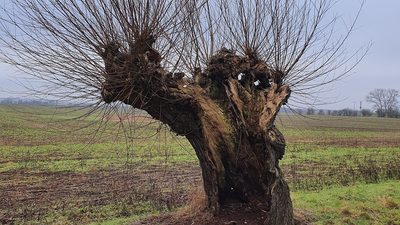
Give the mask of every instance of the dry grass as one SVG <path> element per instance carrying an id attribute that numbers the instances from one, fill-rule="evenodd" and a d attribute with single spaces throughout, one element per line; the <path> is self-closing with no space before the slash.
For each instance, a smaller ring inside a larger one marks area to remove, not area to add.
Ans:
<path id="1" fill-rule="evenodd" d="M 212 216 L 205 213 L 203 213 L 206 207 L 206 196 L 203 188 L 200 184 L 199 186 L 192 187 L 188 192 L 188 200 L 185 206 L 179 209 L 174 215 L 175 218 L 189 218 L 195 216 L 200 216 L 199 214 L 206 217 Z"/>
<path id="2" fill-rule="evenodd" d="M 383 196 L 378 199 L 379 204 L 383 207 L 389 209 L 399 209 L 399 204 L 394 201 L 393 198 L 387 196 Z"/>

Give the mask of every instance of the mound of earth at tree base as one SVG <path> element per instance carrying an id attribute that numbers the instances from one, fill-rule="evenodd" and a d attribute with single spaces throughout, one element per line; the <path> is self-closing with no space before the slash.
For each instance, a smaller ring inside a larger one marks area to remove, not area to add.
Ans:
<path id="1" fill-rule="evenodd" d="M 266 219 L 266 205 L 261 203 L 256 204 L 238 203 L 231 203 L 224 206 L 224 207 L 218 215 L 214 216 L 209 213 L 202 211 L 192 211 L 192 214 L 188 214 L 191 210 L 184 209 L 175 213 L 150 217 L 142 221 L 133 223 L 132 225 L 263 225 Z M 294 215 L 294 225 L 307 225 L 312 224 L 313 216 L 309 212 L 302 210 L 295 210 Z"/>

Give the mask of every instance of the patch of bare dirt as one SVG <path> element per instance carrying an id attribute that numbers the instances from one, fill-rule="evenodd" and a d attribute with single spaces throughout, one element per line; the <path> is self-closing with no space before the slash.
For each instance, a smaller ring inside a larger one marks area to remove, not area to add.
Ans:
<path id="1" fill-rule="evenodd" d="M 46 214 L 48 210 L 61 210 L 69 204 L 73 204 L 79 206 L 99 206 L 122 200 L 137 201 L 151 201 L 165 208 L 173 208 L 181 205 L 185 203 L 187 199 L 186 189 L 188 185 L 201 184 L 200 170 L 197 166 L 187 165 L 183 165 L 177 168 L 158 166 L 132 170 L 133 169 L 91 172 L 83 173 L 57 172 L 38 172 L 18 170 L 0 173 L 0 223 L 12 223 L 16 218 L 26 220 L 39 217 Z"/>
<path id="2" fill-rule="evenodd" d="M 380 137 L 362 137 L 357 138 L 343 138 L 336 140 L 329 140 L 321 142 L 320 144 L 324 146 L 330 146 L 349 147 L 364 147 L 368 148 L 381 147 L 399 147 L 400 145 L 400 138 Z"/>
<path id="3" fill-rule="evenodd" d="M 392 137 L 365 137 L 333 138 L 335 137 L 329 138 L 324 137 L 322 138 L 315 138 L 291 137 L 287 138 L 288 143 L 306 143 L 317 144 L 323 146 L 351 147 L 364 147 L 368 148 L 381 147 L 400 147 L 400 138 Z"/>

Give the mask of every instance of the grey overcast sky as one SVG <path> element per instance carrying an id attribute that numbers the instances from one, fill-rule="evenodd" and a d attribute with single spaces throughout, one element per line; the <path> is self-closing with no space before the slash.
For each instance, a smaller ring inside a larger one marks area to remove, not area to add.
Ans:
<path id="1" fill-rule="evenodd" d="M 335 83 L 332 87 L 329 87 L 329 92 L 320 94 L 327 98 L 329 102 L 336 102 L 325 105 L 317 107 L 319 108 L 333 109 L 342 108 L 358 108 L 361 100 L 363 103 L 363 107 L 368 109 L 369 105 L 365 101 L 365 97 L 373 88 L 392 88 L 400 90 L 400 0 L 367 0 L 359 18 L 356 29 L 348 43 L 348 52 L 354 51 L 361 47 L 371 43 L 373 44 L 366 57 L 354 70 L 350 77 Z M 0 63 L 0 98 L 11 96 L 11 93 L 18 93 L 22 91 L 15 78 L 23 76 L 23 74 L 18 75 L 12 67 Z M 334 13 L 342 17 L 344 21 L 350 22 L 354 17 L 360 4 L 361 0 L 341 0 L 333 9 Z"/>

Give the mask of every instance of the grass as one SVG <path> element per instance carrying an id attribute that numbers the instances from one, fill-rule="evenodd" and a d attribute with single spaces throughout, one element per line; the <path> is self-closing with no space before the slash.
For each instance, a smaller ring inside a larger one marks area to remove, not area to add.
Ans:
<path id="1" fill-rule="evenodd" d="M 400 152 L 398 147 L 372 147 L 368 148 L 364 147 L 348 147 L 328 146 L 324 146 L 308 144 L 294 144 L 288 146 L 287 151 L 288 153 L 282 161 L 280 165 L 285 165 L 295 163 L 311 162 L 320 164 L 329 162 L 330 165 L 342 164 L 344 161 L 350 164 L 354 163 L 355 159 L 376 158 L 383 162 L 387 161 L 391 159 L 395 156 L 400 156 Z"/>
<path id="2" fill-rule="evenodd" d="M 126 224 L 144 217 L 173 210 L 185 203 L 187 190 L 201 179 L 200 172 L 195 154 L 188 142 L 183 138 L 170 133 L 167 128 L 147 118 L 136 119 L 135 123 L 129 124 L 134 118 L 122 125 L 114 117 L 105 125 L 94 116 L 75 120 L 69 120 L 83 113 L 72 109 L 57 109 L 46 107 L 14 107 L 0 106 L 0 182 L 0 223 L 29 224 Z M 296 116 L 282 115 L 278 126 L 284 134 L 288 143 L 286 155 L 281 162 L 282 167 L 291 187 L 295 207 L 305 209 L 313 215 L 315 224 L 399 224 L 398 209 L 400 194 L 396 186 L 400 185 L 400 120 L 379 118 L 312 117 L 307 119 Z M 130 125 L 129 132 L 122 132 L 126 125 Z"/>
<path id="3" fill-rule="evenodd" d="M 128 222 L 136 221 L 144 217 L 151 215 L 156 215 L 161 211 L 150 202 L 137 202 L 134 204 L 118 203 L 114 203 L 103 206 L 81 206 L 73 204 L 68 207 L 54 205 L 44 216 L 39 219 L 29 221 L 29 224 L 35 224 L 39 225 L 44 224 L 77 224 L 72 221 L 78 221 L 83 224 L 108 224 L 119 225 L 125 224 Z M 13 223 L 18 224 L 24 224 L 26 221 L 16 219 Z M 110 218 L 116 218 L 111 220 Z"/>
<path id="4" fill-rule="evenodd" d="M 384 225 L 391 224 L 400 224 L 400 196 L 399 181 L 389 181 L 376 184 L 359 184 L 349 187 L 331 187 L 317 192 L 301 191 L 292 192 L 292 197 L 295 208 L 300 208 L 312 212 L 315 218 L 314 224 L 360 224 L 358 225 L 380 224 Z"/>
<path id="5" fill-rule="evenodd" d="M 151 141 L 146 141 L 128 148 L 126 144 L 121 142 L 117 143 L 96 143 L 88 145 L 84 144 L 61 144 L 49 145 L 27 146 L 0 146 L 0 161 L 4 161 L 0 166 L 0 172 L 6 172 L 11 170 L 20 169 L 55 172 L 67 171 L 72 172 L 85 172 L 95 170 L 101 170 L 113 168 L 121 168 L 128 165 L 135 164 L 147 165 L 147 166 L 163 164 L 195 163 L 196 161 L 194 154 L 190 154 L 177 143 L 170 143 L 161 150 L 158 151 L 154 146 Z"/>

